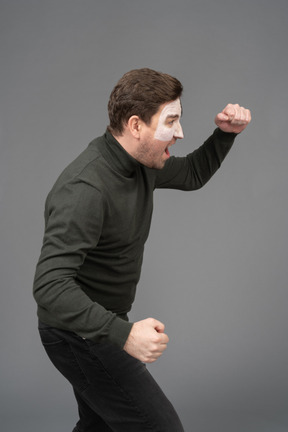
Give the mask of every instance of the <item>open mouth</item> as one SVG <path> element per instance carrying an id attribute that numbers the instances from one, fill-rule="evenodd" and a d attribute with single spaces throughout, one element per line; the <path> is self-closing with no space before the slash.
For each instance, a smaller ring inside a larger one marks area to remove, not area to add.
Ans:
<path id="1" fill-rule="evenodd" d="M 170 157 L 170 153 L 168 147 L 166 147 L 165 151 L 166 155 Z"/>

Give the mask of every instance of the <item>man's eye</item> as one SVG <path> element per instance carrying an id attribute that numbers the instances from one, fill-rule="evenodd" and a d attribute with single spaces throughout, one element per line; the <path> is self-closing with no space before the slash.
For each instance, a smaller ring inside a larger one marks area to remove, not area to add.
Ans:
<path id="1" fill-rule="evenodd" d="M 173 125 L 175 120 L 172 120 L 167 123 L 172 126 Z"/>

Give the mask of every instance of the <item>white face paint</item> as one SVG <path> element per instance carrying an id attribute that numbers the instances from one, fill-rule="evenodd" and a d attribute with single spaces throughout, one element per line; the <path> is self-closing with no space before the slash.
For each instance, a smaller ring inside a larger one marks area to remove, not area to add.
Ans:
<path id="1" fill-rule="evenodd" d="M 182 138 L 184 137 L 182 128 L 180 123 L 180 119 L 182 111 L 181 107 L 180 98 L 166 105 L 161 112 L 158 123 L 157 128 L 154 135 L 154 138 L 161 141 L 172 141 L 173 137 L 178 138 Z"/>

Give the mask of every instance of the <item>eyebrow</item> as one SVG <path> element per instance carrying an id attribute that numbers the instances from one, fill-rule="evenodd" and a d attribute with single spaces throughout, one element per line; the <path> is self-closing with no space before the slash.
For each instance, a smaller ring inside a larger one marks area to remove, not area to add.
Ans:
<path id="1" fill-rule="evenodd" d="M 174 119 L 179 118 L 179 115 L 177 114 L 171 115 L 173 114 L 168 114 L 166 118 L 166 119 L 170 118 Z"/>

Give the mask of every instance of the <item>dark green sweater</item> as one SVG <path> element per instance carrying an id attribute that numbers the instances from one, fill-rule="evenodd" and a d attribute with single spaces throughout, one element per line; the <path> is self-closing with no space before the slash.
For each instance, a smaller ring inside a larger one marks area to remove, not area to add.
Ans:
<path id="1" fill-rule="evenodd" d="M 127 321 L 127 315 L 134 300 L 136 288 L 140 275 L 145 241 L 149 234 L 153 205 L 153 192 L 155 188 L 171 188 L 185 190 L 194 190 L 203 186 L 217 170 L 233 143 L 236 134 L 228 134 L 216 129 L 211 137 L 197 150 L 185 157 L 171 157 L 162 170 L 150 169 L 140 164 L 127 153 L 108 131 L 103 136 L 96 139 L 63 171 L 47 197 L 45 208 L 45 232 L 43 245 L 36 271 L 34 283 L 34 296 L 38 304 L 38 315 L 40 320 L 49 325 L 62 329 L 72 331 L 83 337 L 99 342 L 107 340 L 123 347 L 133 324 Z"/>

